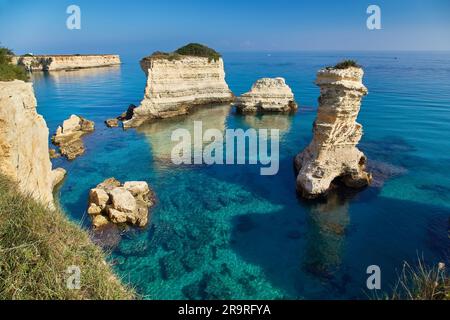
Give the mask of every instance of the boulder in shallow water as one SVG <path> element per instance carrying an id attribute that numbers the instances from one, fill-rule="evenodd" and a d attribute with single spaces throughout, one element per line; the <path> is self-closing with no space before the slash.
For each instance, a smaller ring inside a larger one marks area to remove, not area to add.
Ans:
<path id="1" fill-rule="evenodd" d="M 93 224 L 97 229 L 97 225 L 103 225 L 105 219 L 110 222 L 117 224 L 127 223 L 141 227 L 145 227 L 148 223 L 149 210 L 154 204 L 154 194 L 145 181 L 137 181 L 127 182 L 123 185 L 117 180 L 113 178 L 109 178 L 90 191 L 88 213 L 94 217 Z M 96 218 L 101 215 L 104 218 Z"/>
<path id="2" fill-rule="evenodd" d="M 106 126 L 110 128 L 114 128 L 119 126 L 119 120 L 117 119 L 109 119 L 105 121 Z"/>
<path id="3" fill-rule="evenodd" d="M 76 115 L 72 115 L 69 119 L 65 120 L 62 125 L 58 127 L 55 134 L 53 135 L 52 140 L 53 144 L 59 147 L 61 154 L 65 156 L 67 159 L 72 160 L 83 154 L 85 152 L 85 148 L 83 142 L 81 138 L 86 134 L 94 131 L 94 122 L 88 120 L 83 118 Z"/>

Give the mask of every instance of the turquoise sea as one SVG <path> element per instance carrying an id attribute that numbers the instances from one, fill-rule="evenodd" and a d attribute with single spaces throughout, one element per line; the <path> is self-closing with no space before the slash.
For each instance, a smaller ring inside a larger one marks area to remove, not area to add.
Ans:
<path id="1" fill-rule="evenodd" d="M 88 191 L 106 178 L 115 177 L 121 181 L 146 180 L 157 194 L 157 204 L 152 213 L 151 224 L 145 229 L 112 230 L 96 237 L 112 254 L 110 259 L 119 275 L 147 299 L 365 299 L 375 294 L 366 288 L 366 267 L 377 264 L 381 269 L 382 291 L 389 293 L 405 260 L 414 264 L 420 255 L 430 266 L 441 261 L 449 263 L 450 173 L 450 52 L 293 52 L 289 53 L 224 53 L 228 85 L 236 95 L 247 92 L 255 80 L 262 77 L 284 77 L 293 90 L 300 107 L 296 115 L 239 116 L 228 106 L 206 107 L 188 116 L 162 121 L 127 131 L 106 128 L 102 121 L 120 114 L 132 103 L 138 105 L 142 98 L 146 80 L 138 62 L 143 55 L 124 55 L 122 67 L 118 67 L 32 75 L 39 111 L 44 116 L 52 134 L 61 122 L 72 114 L 78 114 L 96 122 L 96 131 L 84 139 L 88 151 L 72 163 L 62 159 L 54 160 L 54 165 L 66 168 L 69 174 L 59 191 L 60 202 L 70 218 L 89 229 L 91 224 L 86 213 Z M 312 136 L 312 124 L 316 115 L 319 90 L 313 83 L 318 69 L 334 64 L 344 58 L 355 58 L 366 70 L 364 81 L 370 92 L 363 102 L 359 120 L 365 131 L 360 147 L 369 158 L 376 179 L 374 185 L 358 193 L 341 189 L 324 201 L 304 201 L 296 196 L 293 157 L 307 146 Z M 201 165 L 177 167 L 170 163 L 171 131 L 180 127 L 190 129 L 198 119 L 206 126 L 223 130 L 230 128 L 280 128 L 280 172 L 275 176 L 260 176 L 259 166 L 243 165 Z"/>

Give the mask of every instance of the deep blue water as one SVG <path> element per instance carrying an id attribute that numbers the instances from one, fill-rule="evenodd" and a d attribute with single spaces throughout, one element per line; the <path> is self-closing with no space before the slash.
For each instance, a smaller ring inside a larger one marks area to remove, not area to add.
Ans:
<path id="1" fill-rule="evenodd" d="M 248 91 L 254 81 L 261 77 L 283 76 L 292 88 L 300 105 L 299 112 L 294 116 L 269 115 L 261 117 L 236 115 L 228 106 L 202 109 L 188 116 L 159 122 L 134 130 L 107 129 L 102 122 L 123 112 L 130 103 L 139 104 L 145 85 L 145 77 L 138 64 L 140 56 L 122 56 L 124 63 L 121 67 L 33 75 L 39 112 L 44 116 L 52 134 L 61 122 L 72 114 L 78 114 L 96 122 L 96 131 L 84 139 L 87 149 L 86 154 L 72 162 L 60 159 L 53 163 L 68 169 L 68 176 L 60 190 L 60 200 L 68 215 L 88 228 L 90 223 L 86 210 L 88 190 L 112 175 L 122 181 L 146 180 L 157 193 L 158 202 L 152 213 L 151 225 L 145 230 L 129 229 L 122 233 L 120 243 L 114 247 L 111 260 L 119 276 L 136 287 L 139 293 L 149 299 L 212 299 L 217 298 L 262 299 L 327 299 L 366 298 L 372 294 L 366 288 L 366 268 L 373 264 L 381 266 L 383 291 L 389 292 L 404 261 L 415 263 L 419 254 L 431 265 L 440 261 L 449 262 L 450 174 L 450 53 L 320 53 L 224 53 L 228 84 L 236 95 Z M 343 58 L 355 58 L 366 68 L 364 81 L 370 92 L 363 102 L 359 120 L 365 131 L 360 147 L 369 158 L 376 173 L 376 184 L 358 193 L 343 190 L 320 202 L 306 202 L 296 197 L 293 157 L 309 143 L 317 107 L 318 89 L 313 83 L 318 69 L 335 63 Z M 169 160 L 171 147 L 170 134 L 175 127 L 192 128 L 194 120 L 202 120 L 205 125 L 223 130 L 227 128 L 277 128 L 281 130 L 280 171 L 275 177 L 259 176 L 259 165 L 174 167 Z"/>

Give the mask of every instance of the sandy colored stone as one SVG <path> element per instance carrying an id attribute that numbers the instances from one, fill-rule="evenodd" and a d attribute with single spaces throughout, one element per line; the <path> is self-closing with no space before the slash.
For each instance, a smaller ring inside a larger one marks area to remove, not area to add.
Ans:
<path id="1" fill-rule="evenodd" d="M 18 182 L 21 191 L 54 208 L 52 190 L 54 186 L 55 176 L 52 172 L 52 166 L 50 161 L 48 141 L 49 131 L 43 117 L 37 113 L 36 108 L 37 103 L 34 93 L 32 84 L 17 80 L 6 82 L 0 82 L 0 172 Z"/>
<path id="2" fill-rule="evenodd" d="M 90 190 L 89 199 L 89 201 L 102 209 L 106 207 L 107 203 L 108 203 L 109 197 L 108 193 L 103 189 L 99 188 L 95 188 Z"/>
<path id="3" fill-rule="evenodd" d="M 90 203 L 89 207 L 87 211 L 89 215 L 93 216 L 100 215 L 102 212 L 102 208 L 94 203 Z"/>
<path id="4" fill-rule="evenodd" d="M 183 56 L 178 59 L 171 60 L 150 57 L 144 58 L 141 62 L 141 66 L 147 77 L 147 83 L 144 98 L 139 107 L 133 109 L 133 115 L 131 119 L 123 122 L 125 128 L 136 127 L 148 120 L 155 119 L 167 118 L 188 113 L 190 109 L 196 106 L 215 104 L 228 103 L 232 102 L 234 97 L 225 81 L 225 76 L 223 60 L 211 61 L 207 58 L 187 56 Z"/>
<path id="5" fill-rule="evenodd" d="M 61 183 L 64 179 L 67 173 L 65 169 L 61 168 L 57 168 L 53 170 L 52 171 L 52 172 L 53 188 Z"/>
<path id="6" fill-rule="evenodd" d="M 136 209 L 136 201 L 132 194 L 129 191 L 122 187 L 118 187 L 110 191 L 109 194 L 111 198 L 112 206 L 114 209 L 127 213 L 133 213 Z"/>
<path id="7" fill-rule="evenodd" d="M 256 81 L 249 92 L 245 93 L 236 99 L 235 103 L 237 110 L 241 113 L 260 113 L 283 112 L 291 112 L 297 110 L 297 103 L 295 102 L 294 95 L 290 87 L 286 83 L 284 78 L 277 77 L 279 78 L 263 78 Z"/>
<path id="8" fill-rule="evenodd" d="M 130 192 L 134 197 L 138 196 L 140 194 L 146 195 L 147 194 L 150 192 L 149 187 L 147 183 L 143 181 L 133 181 L 129 182 L 125 182 L 124 184 L 124 188 Z"/>
<path id="9" fill-rule="evenodd" d="M 127 223 L 141 227 L 145 227 L 148 223 L 149 218 L 149 208 L 154 205 L 154 197 L 153 192 L 149 187 L 147 183 L 142 181 L 137 181 L 125 182 L 123 186 L 119 181 L 114 178 L 109 178 L 101 183 L 95 188 L 90 190 L 88 213 L 93 216 L 97 215 L 101 215 L 105 217 L 110 221 L 116 224 Z"/>
<path id="10" fill-rule="evenodd" d="M 104 216 L 100 215 L 96 215 L 93 219 L 93 224 L 94 228 L 98 229 L 104 227 L 110 223 L 110 221 Z"/>
<path id="11" fill-rule="evenodd" d="M 129 220 L 128 216 L 130 215 L 126 212 L 123 212 L 115 209 L 111 207 L 109 207 L 108 210 L 109 219 L 114 223 L 118 224 L 121 223 L 125 223 Z"/>
<path id="12" fill-rule="evenodd" d="M 366 169 L 367 160 L 364 154 L 356 147 L 363 135 L 362 126 L 356 120 L 360 109 L 362 97 L 367 94 L 367 89 L 362 83 L 363 72 L 361 68 L 350 67 L 346 69 L 323 69 L 318 72 L 316 83 L 320 88 L 321 92 L 317 117 L 314 124 L 314 132 L 313 139 L 309 146 L 295 158 L 295 165 L 298 172 L 297 183 L 297 189 L 305 198 L 314 198 L 324 194 L 328 191 L 334 179 L 338 178 L 349 187 L 360 188 L 368 185 L 371 180 L 371 176 Z"/>
<path id="13" fill-rule="evenodd" d="M 117 119 L 109 119 L 105 121 L 106 126 L 110 128 L 118 127 L 119 125 L 119 120 Z"/>
<path id="14" fill-rule="evenodd" d="M 86 134 L 94 131 L 95 124 L 91 121 L 79 116 L 75 115 L 71 115 L 69 119 L 65 120 L 62 125 L 57 128 L 56 133 L 52 136 L 52 140 L 53 144 L 59 146 L 61 154 L 65 156 L 68 160 L 73 160 L 84 153 L 85 149 L 84 144 L 82 140 L 82 136 Z"/>

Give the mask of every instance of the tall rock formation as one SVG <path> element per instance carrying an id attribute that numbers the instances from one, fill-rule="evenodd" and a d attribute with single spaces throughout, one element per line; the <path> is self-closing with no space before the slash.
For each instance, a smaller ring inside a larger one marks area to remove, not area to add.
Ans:
<path id="1" fill-rule="evenodd" d="M 16 80 L 9 82 L 0 82 L 0 172 L 18 182 L 22 192 L 31 195 L 36 199 L 53 207 L 53 187 L 61 180 L 65 173 L 63 169 L 52 170 L 49 154 L 48 140 L 49 132 L 45 121 L 42 116 L 37 113 L 36 108 L 37 103 L 34 94 L 32 84 Z"/>
<path id="2" fill-rule="evenodd" d="M 363 135 L 362 126 L 356 120 L 359 112 L 362 98 L 368 91 L 362 83 L 363 69 L 356 67 L 348 67 L 343 69 L 331 68 L 322 69 L 318 73 L 316 83 L 320 88 L 321 94 L 319 100 L 318 114 L 314 124 L 312 141 L 308 147 L 296 157 L 295 162 L 296 169 L 298 170 L 297 185 L 298 192 L 307 198 L 314 198 L 324 194 L 329 190 L 334 179 L 339 178 L 347 186 L 357 188 L 367 186 L 371 180 L 371 176 L 366 170 L 366 156 L 356 147 Z"/>
<path id="3" fill-rule="evenodd" d="M 32 55 L 28 56 L 17 56 L 13 57 L 12 62 L 15 64 L 24 66 L 29 71 L 52 71 L 89 68 L 102 67 L 118 65 L 121 63 L 120 57 L 117 55 Z"/>
<path id="4" fill-rule="evenodd" d="M 221 57 L 216 60 L 203 57 L 177 55 L 173 57 L 169 57 L 156 55 L 152 55 L 141 60 L 141 66 L 147 77 L 147 82 L 144 98 L 140 106 L 134 109 L 132 118 L 124 123 L 124 128 L 137 127 L 147 120 L 154 119 L 168 118 L 174 116 L 188 113 L 191 108 L 202 105 L 228 103 L 233 101 L 234 97 L 225 81 L 224 63 Z"/>
<path id="5" fill-rule="evenodd" d="M 294 95 L 290 87 L 286 83 L 284 78 L 278 78 L 263 78 L 256 81 L 249 92 L 246 93 L 236 99 L 236 107 L 239 112 L 244 113 L 260 113 L 283 112 L 291 112 L 297 110 L 297 103 L 295 102 Z"/>

